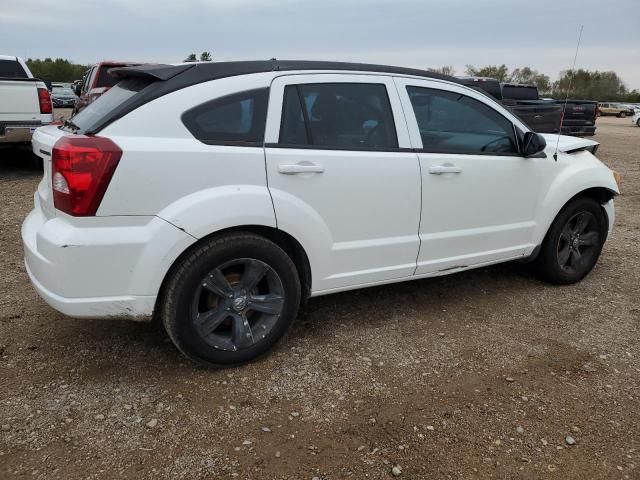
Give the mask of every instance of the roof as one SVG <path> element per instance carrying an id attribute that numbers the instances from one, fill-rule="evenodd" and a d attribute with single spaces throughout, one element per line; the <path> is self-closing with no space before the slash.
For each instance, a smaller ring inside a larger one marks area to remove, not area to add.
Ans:
<path id="1" fill-rule="evenodd" d="M 274 71 L 322 70 L 359 71 L 396 74 L 414 76 L 436 79 L 457 83 L 461 83 L 457 78 L 424 70 L 402 67 L 383 65 L 343 62 L 296 60 L 279 60 L 273 59 L 264 61 L 210 62 L 197 62 L 177 65 L 157 64 L 150 64 L 133 67 L 115 68 L 110 70 L 111 74 L 120 78 L 135 77 L 147 77 L 164 81 L 181 75 L 184 79 L 185 83 L 192 84 L 233 76 Z"/>

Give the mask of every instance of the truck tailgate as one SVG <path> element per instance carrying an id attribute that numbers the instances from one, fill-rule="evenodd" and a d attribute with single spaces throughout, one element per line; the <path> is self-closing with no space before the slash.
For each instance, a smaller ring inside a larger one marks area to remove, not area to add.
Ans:
<path id="1" fill-rule="evenodd" d="M 45 85 L 35 79 L 10 80 L 0 80 L 0 120 L 9 122 L 30 121 L 40 121 L 40 109 L 37 88 Z"/>

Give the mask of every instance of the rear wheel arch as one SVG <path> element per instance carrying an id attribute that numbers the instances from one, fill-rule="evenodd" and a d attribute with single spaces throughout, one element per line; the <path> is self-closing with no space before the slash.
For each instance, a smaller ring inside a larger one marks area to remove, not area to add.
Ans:
<path id="1" fill-rule="evenodd" d="M 159 303 L 162 299 L 166 291 L 166 287 L 169 280 L 174 273 L 176 266 L 179 265 L 182 259 L 188 256 L 205 242 L 213 238 L 235 233 L 251 233 L 265 238 L 271 241 L 281 248 L 291 259 L 297 269 L 302 289 L 302 303 L 306 302 L 311 293 L 312 277 L 310 263 L 306 252 L 298 240 L 286 232 L 282 230 L 272 227 L 260 225 L 241 225 L 222 229 L 211 233 L 199 239 L 190 245 L 179 255 L 175 259 L 165 274 L 159 290 L 154 311 L 154 317 L 159 310 Z"/>

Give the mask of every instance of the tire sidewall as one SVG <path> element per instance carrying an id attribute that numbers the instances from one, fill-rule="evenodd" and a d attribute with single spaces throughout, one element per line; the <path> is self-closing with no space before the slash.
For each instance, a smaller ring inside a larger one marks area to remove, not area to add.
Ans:
<path id="1" fill-rule="evenodd" d="M 172 285 L 168 290 L 170 305 L 164 316 L 165 326 L 176 346 L 186 355 L 199 363 L 222 366 L 227 366 L 245 363 L 270 350 L 286 332 L 297 315 L 300 302 L 301 289 L 298 275 L 293 263 L 286 253 L 274 243 L 266 239 L 252 235 L 237 235 L 213 241 L 196 255 L 187 257 L 172 279 Z M 211 346 L 202 338 L 193 324 L 191 315 L 193 296 L 203 278 L 215 268 L 231 260 L 240 258 L 252 258 L 268 264 L 279 276 L 285 292 L 285 300 L 282 312 L 277 322 L 266 336 L 251 347 L 236 351 L 219 350 Z"/>
<path id="2" fill-rule="evenodd" d="M 607 221 L 606 216 L 600 204 L 591 198 L 586 197 L 582 197 L 570 201 L 560 212 L 552 224 L 544 240 L 541 252 L 539 265 L 541 272 L 546 279 L 554 283 L 563 284 L 568 284 L 578 282 L 588 274 L 593 268 L 598 260 L 605 242 L 607 234 Z M 581 212 L 588 212 L 594 215 L 599 227 L 600 243 L 596 246 L 596 250 L 590 265 L 582 272 L 577 272 L 572 274 L 562 269 L 558 263 L 557 258 L 557 247 L 560 235 L 567 222 L 574 216 Z"/>

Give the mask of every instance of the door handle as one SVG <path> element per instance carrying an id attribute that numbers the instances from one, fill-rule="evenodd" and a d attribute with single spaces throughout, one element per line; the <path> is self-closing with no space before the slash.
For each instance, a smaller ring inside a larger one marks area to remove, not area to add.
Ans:
<path id="1" fill-rule="evenodd" d="M 324 172 L 324 167 L 320 165 L 310 164 L 286 164 L 278 166 L 278 172 L 282 174 L 290 174 L 313 173 L 320 173 Z"/>
<path id="2" fill-rule="evenodd" d="M 429 173 L 437 175 L 448 173 L 462 173 L 462 168 L 449 164 L 443 164 L 445 165 L 431 166 L 429 168 Z"/>

